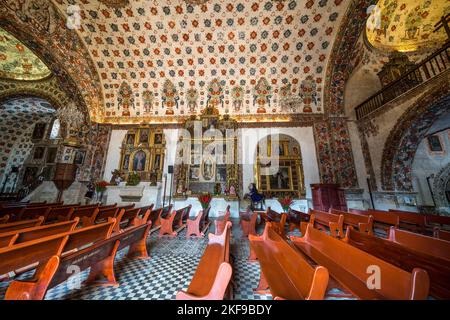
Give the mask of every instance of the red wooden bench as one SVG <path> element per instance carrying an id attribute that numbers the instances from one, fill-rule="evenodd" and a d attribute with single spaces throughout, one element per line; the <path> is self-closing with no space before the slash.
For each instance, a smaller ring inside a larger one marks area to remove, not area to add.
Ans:
<path id="1" fill-rule="evenodd" d="M 7 223 L 9 219 L 9 215 L 5 215 L 2 217 L 0 217 L 0 224 L 2 224 Z"/>
<path id="2" fill-rule="evenodd" d="M 209 206 L 204 210 L 200 210 L 196 217 L 194 219 L 188 218 L 186 222 L 187 225 L 186 238 L 188 238 L 192 235 L 195 235 L 197 237 L 204 237 L 207 232 L 210 225 L 209 214 L 211 207 Z"/>
<path id="3" fill-rule="evenodd" d="M 191 209 L 192 205 L 173 211 L 171 215 L 165 217 L 161 217 L 161 227 L 159 230 L 159 235 L 160 237 L 166 234 L 172 237 L 177 236 L 180 231 L 185 228 L 186 224 L 183 224 L 183 217 L 188 217 Z"/>
<path id="4" fill-rule="evenodd" d="M 407 272 L 385 261 L 354 247 L 343 241 L 328 235 L 314 228 L 309 223 L 304 237 L 290 237 L 296 247 L 305 255 L 314 261 L 314 262 L 327 268 L 330 275 L 343 289 L 348 291 L 356 297 L 363 299 L 392 299 L 396 300 L 427 299 L 429 290 L 429 278 L 425 270 L 418 268 L 414 268 L 412 272 Z M 368 277 L 377 275 L 374 271 L 379 273 L 378 281 L 374 281 Z"/>
<path id="5" fill-rule="evenodd" d="M 253 211 L 248 207 L 246 212 L 240 212 L 240 223 L 242 230 L 242 235 L 243 237 L 247 237 L 251 234 L 252 235 L 257 235 L 256 228 L 256 222 L 258 217 L 258 213 Z"/>
<path id="6" fill-rule="evenodd" d="M 442 230 L 436 227 L 434 229 L 433 236 L 436 238 L 441 239 L 446 241 L 450 241 L 450 232 L 448 231 Z"/>
<path id="7" fill-rule="evenodd" d="M 398 244 L 388 240 L 359 232 L 351 229 L 347 229 L 346 235 L 343 240 L 353 246 L 400 268 L 411 273 L 416 268 L 420 268 L 428 272 L 430 280 L 430 292 L 431 296 L 441 299 L 450 299 L 450 263 L 446 260 L 413 250 L 408 247 Z"/>
<path id="8" fill-rule="evenodd" d="M 122 208 L 120 207 L 112 207 L 114 208 L 97 209 L 95 213 L 88 217 L 89 216 L 82 217 L 82 223 L 83 227 L 92 225 L 100 223 L 105 221 L 109 218 L 116 218 Z"/>
<path id="9" fill-rule="evenodd" d="M 443 240 L 419 234 L 403 230 L 401 230 L 391 227 L 388 238 L 388 240 L 399 244 L 407 247 L 413 250 L 434 256 L 449 260 L 450 263 L 450 242 Z"/>
<path id="10" fill-rule="evenodd" d="M 226 224 L 230 219 L 231 214 L 230 209 L 230 205 L 227 205 L 225 212 L 218 212 L 219 216 L 214 222 L 215 226 L 215 235 L 222 234 Z"/>
<path id="11" fill-rule="evenodd" d="M 117 220 L 116 224 L 114 228 L 114 232 L 123 232 L 123 230 L 132 226 L 138 225 L 142 223 L 142 221 L 147 221 L 150 213 L 149 209 L 147 211 L 142 218 L 139 216 L 141 211 L 141 208 L 132 208 L 130 209 L 121 209 L 117 216 Z"/>
<path id="12" fill-rule="evenodd" d="M 220 235 L 209 234 L 209 242 L 201 258 L 187 291 L 178 291 L 176 298 L 178 300 L 219 300 L 224 298 L 232 275 L 232 268 L 229 262 L 229 247 L 231 227 L 231 222 L 228 222 L 223 233 Z"/>
<path id="13" fill-rule="evenodd" d="M 439 227 L 440 229 L 444 229 L 446 231 L 450 231 L 450 216 L 430 215 L 425 215 L 425 219 L 426 223 L 430 228 Z"/>
<path id="14" fill-rule="evenodd" d="M 255 252 L 261 268 L 259 286 L 255 291 L 259 294 L 267 293 L 267 288 L 275 300 L 283 299 L 294 300 L 316 300 L 323 299 L 327 288 L 329 275 L 327 269 L 321 266 L 313 268 L 298 251 L 294 248 L 271 226 L 271 222 L 267 222 L 263 234 L 260 236 L 249 235 L 251 249 Z"/>
<path id="15" fill-rule="evenodd" d="M 390 209 L 388 211 L 398 215 L 400 223 L 399 227 L 402 229 L 409 230 L 415 232 L 426 234 L 431 232 L 429 227 L 427 226 L 426 219 L 426 215 L 419 213 Z"/>
<path id="16" fill-rule="evenodd" d="M 272 224 L 272 228 L 274 228 L 283 238 L 285 235 L 285 227 L 287 219 L 287 214 L 285 213 L 281 213 L 281 214 L 271 209 L 271 207 L 267 207 L 267 209 L 265 212 L 261 212 L 260 215 L 263 221 L 264 220 L 267 224 L 267 222 L 271 222 Z"/>
<path id="17" fill-rule="evenodd" d="M 363 215 L 347 212 L 334 209 L 330 208 L 328 213 L 339 215 L 343 215 L 344 217 L 344 222 L 343 220 L 344 227 L 347 226 L 351 226 L 352 228 L 356 228 L 358 231 L 367 233 L 371 235 L 373 234 L 373 216 L 371 215 Z"/>
<path id="18" fill-rule="evenodd" d="M 310 219 L 310 215 L 306 213 L 289 208 L 288 217 L 287 216 L 287 221 L 289 225 L 289 231 L 294 231 L 295 228 L 298 228 L 302 233 L 303 234 L 306 229 L 306 224 L 309 223 Z M 303 223 L 304 228 L 302 231 L 302 221 Z"/>
<path id="19" fill-rule="evenodd" d="M 39 226 L 43 223 L 44 219 L 42 216 L 40 218 L 22 221 L 12 222 L 10 223 L 0 224 L 0 233 L 3 233 L 16 230 L 33 227 L 38 226 Z"/>
<path id="20" fill-rule="evenodd" d="M 373 216 L 374 226 L 375 229 L 379 229 L 383 230 L 386 234 L 389 232 L 389 228 L 392 226 L 398 228 L 400 224 L 400 221 L 398 215 L 384 211 L 374 210 L 371 209 L 367 210 L 349 209 L 349 212 L 365 215 L 371 215 Z"/>
<path id="21" fill-rule="evenodd" d="M 77 218 L 76 220 L 45 225 L 17 230 L 4 233 L 0 233 L 0 248 L 9 246 L 25 242 L 34 240 L 48 236 L 54 235 L 60 233 L 68 232 L 74 230 L 78 222 Z"/>
<path id="22" fill-rule="evenodd" d="M 317 210 L 310 209 L 310 223 L 313 227 L 325 232 L 329 232 L 331 236 L 338 238 L 344 236 L 343 227 L 344 215 L 337 215 Z"/>

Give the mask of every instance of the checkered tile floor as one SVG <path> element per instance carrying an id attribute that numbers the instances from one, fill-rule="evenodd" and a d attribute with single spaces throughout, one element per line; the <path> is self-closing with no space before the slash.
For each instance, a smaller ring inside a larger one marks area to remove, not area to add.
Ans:
<path id="1" fill-rule="evenodd" d="M 148 239 L 148 247 L 151 258 L 147 260 L 131 260 L 125 257 L 128 249 L 121 250 L 116 257 L 115 266 L 116 279 L 121 285 L 117 287 L 86 286 L 81 283 L 87 278 L 88 270 L 49 290 L 46 295 L 45 300 L 64 300 L 68 299 L 85 300 L 140 300 L 163 299 L 174 299 L 178 291 L 187 288 L 194 273 L 197 265 L 208 242 L 207 237 L 200 239 L 193 238 L 185 239 L 185 231 L 182 231 L 177 237 L 172 239 L 168 237 L 158 238 L 157 232 L 153 233 Z M 254 294 L 253 289 L 258 286 L 260 270 L 258 262 L 248 262 L 249 250 L 248 240 L 242 236 L 238 221 L 233 221 L 232 236 L 230 247 L 230 251 L 233 258 L 233 268 L 234 300 L 265 300 L 272 299 L 271 295 L 262 295 Z M 9 282 L 0 282 L 0 300 L 4 297 Z M 30 273 L 21 275 L 18 279 L 30 277 Z M 213 223 L 210 228 L 210 232 L 215 232 Z M 289 234 L 300 235 L 297 230 Z"/>

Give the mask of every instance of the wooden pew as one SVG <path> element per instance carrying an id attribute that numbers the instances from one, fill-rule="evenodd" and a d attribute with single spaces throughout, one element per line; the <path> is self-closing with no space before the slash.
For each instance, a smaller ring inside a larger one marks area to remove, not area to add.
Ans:
<path id="1" fill-rule="evenodd" d="M 161 217 L 163 218 L 167 218 L 172 212 L 173 205 L 171 203 L 170 205 L 163 207 L 162 210 Z"/>
<path id="2" fill-rule="evenodd" d="M 56 235 L 14 245 L 8 247 L 0 248 L 0 274 L 6 274 L 17 269 L 23 268 L 38 263 L 38 268 L 36 269 L 32 292 L 31 292 L 20 286 L 17 291 L 14 287 L 15 281 L 12 281 L 7 290 L 5 296 L 5 300 L 28 299 L 34 298 L 39 299 L 43 298 L 51 277 L 57 268 L 59 263 L 59 258 L 68 239 L 67 233 Z"/>
<path id="3" fill-rule="evenodd" d="M 4 215 L 6 216 L 0 217 L 0 224 L 2 224 L 7 223 L 9 219 L 9 215 Z"/>
<path id="4" fill-rule="evenodd" d="M 78 222 L 78 218 L 76 220 L 45 225 L 29 228 L 21 229 L 4 233 L 0 233 L 0 248 L 38 239 L 49 236 L 74 230 Z"/>
<path id="5" fill-rule="evenodd" d="M 338 238 L 344 236 L 343 227 L 344 215 L 337 215 L 317 210 L 310 209 L 310 220 L 309 224 L 318 229 L 325 232 L 329 232 L 331 236 Z"/>
<path id="6" fill-rule="evenodd" d="M 433 232 L 433 236 L 436 238 L 441 239 L 446 241 L 450 241 L 450 232 L 448 231 L 442 230 L 436 227 L 435 227 Z"/>
<path id="7" fill-rule="evenodd" d="M 86 255 L 81 254 L 88 252 L 93 257 L 86 256 L 96 261 L 101 257 L 91 250 L 94 245 L 102 240 L 108 239 L 112 233 L 112 229 L 117 220 L 111 219 L 103 224 L 82 228 L 74 231 L 58 234 L 65 237 L 65 241 L 59 252 L 52 256 L 47 256 L 48 262 L 45 266 L 41 264 L 41 260 L 36 260 L 28 265 L 35 265 L 35 262 L 39 262 L 35 274 L 31 279 L 21 280 L 15 280 L 11 282 L 5 295 L 5 300 L 40 300 L 44 298 L 45 294 L 49 288 L 53 287 L 54 279 L 57 275 L 67 278 L 72 274 L 68 271 L 73 269 L 77 261 L 83 260 Z M 79 260 L 75 259 L 69 261 L 73 264 L 67 264 L 69 257 L 73 257 L 75 254 Z M 95 265 L 93 263 L 91 273 L 95 271 Z M 11 248 L 17 247 L 13 245 Z"/>
<path id="8" fill-rule="evenodd" d="M 371 236 L 373 233 L 373 216 L 371 215 L 361 215 L 343 211 L 338 210 L 330 208 L 329 213 L 337 215 L 343 215 L 344 217 L 344 222 L 343 220 L 344 227 L 347 226 L 351 226 L 352 228 L 356 228 L 358 231 L 370 234 Z"/>
<path id="9" fill-rule="evenodd" d="M 60 216 L 59 215 L 58 220 L 62 221 L 71 220 L 78 218 L 80 219 L 82 225 L 85 226 L 85 224 L 89 224 L 94 218 L 98 213 L 100 207 L 96 206 L 91 206 L 93 207 L 87 206 L 89 207 L 80 207 L 74 208 L 74 209 L 71 215 L 65 216 Z"/>
<path id="10" fill-rule="evenodd" d="M 163 208 L 158 208 L 156 209 L 152 209 L 149 216 L 148 220 L 152 222 L 152 229 L 151 227 L 150 233 L 152 233 L 159 230 L 161 227 L 161 223 L 160 221 L 163 210 Z"/>
<path id="11" fill-rule="evenodd" d="M 258 213 L 253 211 L 248 207 L 246 212 L 241 212 L 239 213 L 240 217 L 240 223 L 242 230 L 242 235 L 243 237 L 247 237 L 251 234 L 252 235 L 257 235 L 256 228 L 256 222 L 258 217 Z"/>
<path id="12" fill-rule="evenodd" d="M 185 228 L 186 224 L 183 224 L 183 217 L 188 216 L 191 209 L 192 205 L 173 211 L 171 215 L 165 218 L 161 217 L 161 227 L 159 230 L 159 237 L 163 236 L 163 235 L 167 234 L 172 237 L 177 236 L 180 231 Z"/>
<path id="13" fill-rule="evenodd" d="M 186 222 L 187 225 L 186 238 L 188 238 L 192 235 L 195 235 L 197 237 L 204 237 L 204 236 L 207 232 L 211 222 L 210 223 L 209 217 L 209 213 L 211 209 L 211 206 L 209 206 L 204 210 L 200 210 L 196 217 L 193 219 L 188 218 Z"/>
<path id="14" fill-rule="evenodd" d="M 287 216 L 287 221 L 289 225 L 289 231 L 294 231 L 295 228 L 298 228 L 302 233 L 303 234 L 306 229 L 306 224 L 309 223 L 310 219 L 310 215 L 306 213 L 289 208 L 288 217 Z M 302 221 L 304 224 L 304 228 L 302 231 Z"/>
<path id="15" fill-rule="evenodd" d="M 266 211 L 260 213 L 261 218 L 266 222 L 264 223 L 271 222 L 272 224 L 272 228 L 274 228 L 283 238 L 285 235 L 285 227 L 287 219 L 287 214 L 285 213 L 281 213 L 281 214 L 271 209 L 271 207 L 267 207 Z"/>
<path id="16" fill-rule="evenodd" d="M 0 233 L 10 232 L 11 231 L 38 226 L 39 226 L 43 223 L 44 219 L 43 217 L 38 217 L 40 218 L 34 219 L 14 222 L 2 224 L 0 224 Z"/>
<path id="17" fill-rule="evenodd" d="M 434 256 L 449 260 L 450 263 L 450 242 L 443 240 L 407 231 L 398 229 L 391 227 L 388 238 L 388 240 L 399 244 L 407 247 L 413 250 Z"/>
<path id="18" fill-rule="evenodd" d="M 400 221 L 398 215 L 384 211 L 374 210 L 371 209 L 367 210 L 349 209 L 349 212 L 365 215 L 372 215 L 374 223 L 374 228 L 383 230 L 387 235 L 391 226 L 398 228 L 400 224 Z"/>
<path id="19" fill-rule="evenodd" d="M 314 228 L 309 224 L 304 237 L 290 237 L 296 247 L 304 254 L 314 261 L 314 262 L 327 268 L 331 277 L 345 289 L 360 299 L 394 299 L 399 300 L 422 299 L 427 299 L 429 290 L 429 278 L 425 270 L 418 268 L 414 268 L 411 274 L 385 261 L 367 253 Z M 380 271 L 379 281 L 378 285 L 371 276 L 376 278 L 376 271 Z M 370 289 L 368 284 L 373 285 Z M 376 268 L 372 269 L 374 265 Z"/>
<path id="20" fill-rule="evenodd" d="M 83 227 L 101 223 L 108 220 L 108 218 L 116 218 L 119 213 L 121 209 L 126 209 L 122 207 L 114 207 L 112 208 L 100 209 L 100 208 L 91 216 L 82 218 L 82 221 Z"/>
<path id="21" fill-rule="evenodd" d="M 231 227 L 231 222 L 227 222 L 225 229 L 221 235 L 209 234 L 209 242 L 201 258 L 187 291 L 179 291 L 176 296 L 176 300 L 219 300 L 223 299 L 230 281 L 232 273 L 232 268 L 229 262 L 229 247 Z"/>
<path id="22" fill-rule="evenodd" d="M 419 252 L 407 247 L 388 240 L 359 232 L 349 228 L 346 232 L 346 237 L 342 240 L 353 246 L 398 267 L 406 271 L 411 272 L 416 268 L 420 268 L 428 272 L 430 280 L 430 295 L 439 299 L 450 299 L 450 264 L 448 260 L 443 259 Z"/>
<path id="23" fill-rule="evenodd" d="M 424 234 L 431 234 L 430 228 L 427 228 L 426 215 L 418 213 L 411 212 L 391 209 L 388 211 L 398 215 L 400 224 L 399 225 L 400 229 L 403 229 Z"/>
<path id="24" fill-rule="evenodd" d="M 144 215 L 144 217 L 140 218 L 139 215 L 141 211 L 141 208 L 133 208 L 131 209 L 121 209 L 117 216 L 117 220 L 116 224 L 114 228 L 114 232 L 123 232 L 123 230 L 132 226 L 135 225 L 141 224 L 141 221 L 147 221 L 150 213 L 149 209 Z"/>
<path id="25" fill-rule="evenodd" d="M 263 234 L 260 236 L 249 235 L 251 249 L 254 251 L 261 268 L 259 286 L 255 289 L 256 293 L 261 294 L 267 293 L 267 288 L 275 300 L 285 299 L 292 300 L 319 300 L 323 299 L 326 292 L 329 277 L 327 269 L 321 266 L 313 268 L 298 251 L 287 242 L 272 226 L 272 222 L 267 222 Z"/>
<path id="26" fill-rule="evenodd" d="M 55 208 L 50 208 L 50 209 L 44 216 L 44 223 L 49 223 L 57 221 L 60 221 L 60 216 L 61 217 L 68 217 L 72 215 L 76 207 L 57 207 Z M 66 219 L 61 219 L 63 221 Z"/>
<path id="27" fill-rule="evenodd" d="M 425 219 L 426 223 L 430 228 L 439 227 L 440 229 L 444 229 L 446 232 L 450 231 L 450 216 L 430 215 L 425 215 Z"/>
<path id="28" fill-rule="evenodd" d="M 219 216 L 214 222 L 215 226 L 215 235 L 222 234 L 227 222 L 230 220 L 231 213 L 230 210 L 230 205 L 227 205 L 225 212 L 218 212 Z"/>

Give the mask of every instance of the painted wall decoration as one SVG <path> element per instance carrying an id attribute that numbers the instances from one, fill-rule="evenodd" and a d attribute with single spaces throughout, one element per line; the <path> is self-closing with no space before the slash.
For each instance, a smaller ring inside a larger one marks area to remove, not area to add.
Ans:
<path id="1" fill-rule="evenodd" d="M 144 109 L 143 113 L 146 114 L 152 114 L 155 100 L 155 97 L 153 92 L 148 90 L 144 90 L 142 94 L 142 97 Z"/>
<path id="2" fill-rule="evenodd" d="M 50 76 L 51 72 L 45 64 L 24 45 L 10 34 L 0 27 L 0 77 L 19 80 L 38 80 Z"/>
<path id="3" fill-rule="evenodd" d="M 254 103 L 257 107 L 257 113 L 266 113 L 266 105 L 269 109 L 270 107 L 270 99 L 272 96 L 272 88 L 269 84 L 269 83 L 265 77 L 261 77 L 258 81 L 254 89 Z"/>
<path id="4" fill-rule="evenodd" d="M 135 109 L 133 91 L 128 83 L 124 81 L 121 85 L 119 89 L 118 98 L 118 107 L 121 112 L 122 116 L 127 117 L 131 116 L 130 109 L 131 108 Z"/>
<path id="5" fill-rule="evenodd" d="M 219 80 L 219 79 L 216 78 L 211 81 L 208 87 L 207 92 L 208 92 L 207 96 L 208 98 L 207 103 L 207 107 L 211 107 L 215 108 L 219 107 L 219 106 L 223 108 L 224 101 L 223 100 L 224 96 L 223 95 L 223 90 L 222 85 Z"/>
<path id="6" fill-rule="evenodd" d="M 233 107 L 235 112 L 239 112 L 241 109 L 243 105 L 244 101 L 244 93 L 245 95 L 244 88 L 241 86 L 234 86 L 232 89 L 231 96 L 232 94 L 232 101 Z"/>
<path id="7" fill-rule="evenodd" d="M 437 0 L 380 0 L 377 4 L 377 8 L 371 11 L 366 29 L 367 38 L 370 43 L 377 48 L 391 51 L 394 50 L 404 52 L 420 50 L 424 48 L 428 50 L 431 47 L 437 48 L 441 44 L 445 42 L 447 38 L 446 32 L 443 28 L 437 32 L 433 32 L 434 26 L 441 18 L 450 12 L 450 5 L 447 1 Z"/>
<path id="8" fill-rule="evenodd" d="M 174 84 L 168 78 L 164 83 L 162 94 L 162 106 L 166 109 L 165 114 L 168 115 L 173 115 L 174 113 L 174 108 L 178 108 L 178 104 L 179 98 L 177 90 Z"/>
<path id="9" fill-rule="evenodd" d="M 310 76 L 309 76 L 304 80 L 302 81 L 300 89 L 300 96 L 301 96 L 304 107 L 303 108 L 303 112 L 307 112 L 308 113 L 313 112 L 313 107 L 312 109 L 313 104 L 316 108 L 319 104 L 320 100 L 320 98 L 317 91 L 317 87 L 314 79 Z"/>
<path id="10" fill-rule="evenodd" d="M 186 97 L 187 105 L 189 113 L 193 114 L 197 112 L 196 111 L 198 107 L 198 102 L 199 94 L 197 90 L 193 87 L 192 87 L 188 89 L 186 93 Z"/>

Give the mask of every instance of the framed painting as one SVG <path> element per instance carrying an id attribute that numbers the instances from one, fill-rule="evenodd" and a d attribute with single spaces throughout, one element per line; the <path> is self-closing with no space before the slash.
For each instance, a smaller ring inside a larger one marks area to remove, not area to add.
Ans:
<path id="1" fill-rule="evenodd" d="M 290 191 L 293 189 L 292 184 L 292 176 L 291 167 L 290 167 L 283 166 L 278 169 L 277 173 L 267 176 L 269 180 L 269 189 L 273 191 Z"/>
<path id="2" fill-rule="evenodd" d="M 43 138 L 45 134 L 46 124 L 44 123 L 36 123 L 32 134 L 32 139 L 35 140 L 39 140 L 43 139 Z"/>

